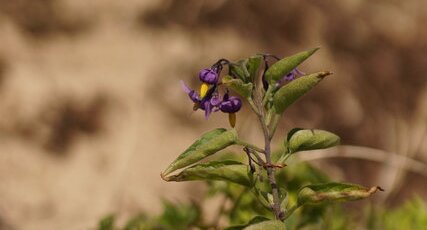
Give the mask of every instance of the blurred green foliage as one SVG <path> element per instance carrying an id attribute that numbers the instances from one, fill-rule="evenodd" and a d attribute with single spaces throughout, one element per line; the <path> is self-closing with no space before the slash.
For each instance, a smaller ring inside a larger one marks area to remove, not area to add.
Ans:
<path id="1" fill-rule="evenodd" d="M 100 221 L 98 229 L 101 230 L 114 230 L 118 229 L 131 230 L 144 230 L 148 229 L 153 230 L 170 230 L 174 229 L 179 230 L 186 230 L 192 227 L 205 228 L 201 224 L 201 211 L 199 206 L 195 203 L 186 204 L 178 203 L 172 203 L 168 201 L 163 201 L 163 211 L 160 215 L 156 216 L 151 216 L 146 213 L 140 213 L 128 220 L 124 227 L 119 228 L 115 225 L 114 220 L 114 216 L 110 215 L 106 217 Z"/>
<path id="2" fill-rule="evenodd" d="M 114 215 L 108 215 L 99 222 L 98 230 L 114 230 L 118 229 L 133 230 L 162 230 L 207 229 L 222 229 L 226 226 L 219 225 L 219 219 L 226 220 L 231 227 L 227 228 L 235 230 L 242 229 L 251 224 L 261 222 L 267 219 L 273 219 L 272 213 L 260 203 L 257 197 L 251 189 L 232 183 L 221 181 L 209 181 L 207 190 L 200 203 L 193 202 L 189 203 L 175 203 L 168 201 L 163 201 L 163 211 L 158 215 L 142 212 L 132 218 L 123 226 L 118 227 L 114 220 Z M 422 199 L 415 198 L 407 201 L 400 206 L 391 209 L 375 205 L 371 205 L 357 212 L 339 204 L 329 205 L 309 205 L 301 207 L 291 216 L 286 220 L 286 226 L 288 230 L 298 229 L 311 230 L 330 229 L 334 230 L 347 229 L 397 230 L 398 229 L 423 229 L 427 224 L 427 211 Z M 285 167 L 277 173 L 277 180 L 280 187 L 286 187 L 288 192 L 285 202 L 289 204 L 296 202 L 297 195 L 300 188 L 306 185 L 316 183 L 324 183 L 329 181 L 328 176 L 309 164 L 294 162 L 291 166 Z M 204 202 L 215 197 L 222 197 L 224 202 L 229 204 L 220 207 L 214 221 L 206 222 L 202 207 Z M 235 154 L 232 158 L 236 159 Z"/>

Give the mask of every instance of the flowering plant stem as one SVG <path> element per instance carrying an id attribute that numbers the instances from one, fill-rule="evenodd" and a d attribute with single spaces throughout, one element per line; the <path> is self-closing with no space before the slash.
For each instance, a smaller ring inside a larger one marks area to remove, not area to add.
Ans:
<path id="1" fill-rule="evenodd" d="M 305 75 L 296 68 L 318 49 L 309 50 L 278 60 L 270 66 L 266 59 L 269 55 L 258 55 L 233 63 L 222 58 L 212 66 L 199 72 L 199 79 L 202 83 L 200 93 L 190 88 L 182 82 L 183 88 L 193 103 L 193 110 L 203 110 L 207 119 L 211 113 L 220 111 L 228 114 L 231 129 L 218 128 L 205 133 L 177 158 L 160 175 L 166 181 L 220 180 L 241 185 L 254 192 L 260 203 L 274 214 L 276 220 L 266 220 L 262 216 L 254 217 L 251 222 L 256 223 L 258 229 L 274 229 L 285 229 L 284 222 L 296 209 L 305 205 L 317 204 L 333 201 L 349 201 L 365 198 L 378 191 L 383 191 L 380 187 L 376 186 L 369 188 L 356 184 L 331 182 L 305 185 L 295 195 L 297 200 L 288 200 L 288 187 L 283 178 L 278 176 L 276 182 L 276 174 L 290 156 L 302 151 L 308 151 L 333 147 L 339 144 L 340 138 L 336 135 L 328 131 L 316 129 L 292 128 L 282 140 L 282 151 L 278 152 L 278 161 L 272 162 L 271 142 L 279 123 L 286 109 L 315 86 L 332 72 L 324 71 Z M 242 108 L 242 100 L 238 97 L 229 94 L 229 89 L 238 94 L 247 101 L 260 123 L 264 139 L 264 149 L 240 139 L 236 128 L 236 113 Z M 241 145 L 248 158 L 248 164 L 231 160 L 210 161 L 201 163 L 196 163 L 232 145 Z M 220 75 L 223 65 L 228 65 L 228 74 L 221 78 Z M 261 76 L 260 66 L 263 60 L 265 65 Z M 221 207 L 220 213 L 224 212 L 225 205 Z M 171 174 L 180 169 L 184 169 L 176 174 Z M 239 202 L 231 210 L 236 210 Z M 265 221 L 259 224 L 260 217 Z M 218 223 L 219 215 L 215 222 Z"/>
<path id="2" fill-rule="evenodd" d="M 251 106 L 254 111 L 259 111 L 259 113 L 256 113 L 262 129 L 264 138 L 264 153 L 266 164 L 266 168 L 268 179 L 270 185 L 272 190 L 273 202 L 272 207 L 271 207 L 276 219 L 279 220 L 284 220 L 284 214 L 281 209 L 280 202 L 279 193 L 279 189 L 276 182 L 275 175 L 275 167 L 272 163 L 271 156 L 271 142 L 272 136 L 270 133 L 268 125 L 266 123 L 266 112 L 261 97 L 254 91 L 254 97 L 255 107 Z"/>

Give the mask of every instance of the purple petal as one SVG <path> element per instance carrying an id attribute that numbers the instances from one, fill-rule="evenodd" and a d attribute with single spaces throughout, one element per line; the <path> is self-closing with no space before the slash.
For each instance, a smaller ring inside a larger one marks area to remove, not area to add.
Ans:
<path id="1" fill-rule="evenodd" d="M 305 73 L 301 71 L 296 68 L 289 73 L 284 76 L 276 83 L 276 87 L 280 87 L 284 85 L 286 83 L 284 82 L 295 80 L 297 76 L 301 76 L 306 74 Z"/>
<path id="2" fill-rule="evenodd" d="M 220 95 L 215 94 L 215 96 L 214 94 L 210 101 L 211 105 L 215 106 L 214 107 L 218 106 L 221 102 L 221 100 L 219 96 Z"/>
<path id="3" fill-rule="evenodd" d="M 209 119 L 208 118 L 212 111 L 212 107 L 209 101 L 205 101 L 204 104 L 205 115 L 205 119 Z"/>
<path id="4" fill-rule="evenodd" d="M 180 82 L 184 91 L 188 94 L 192 91 L 184 82 L 183 80 L 180 80 Z"/>
<path id="5" fill-rule="evenodd" d="M 198 93 L 193 90 L 188 94 L 191 100 L 195 103 L 200 103 L 201 101 L 199 96 Z"/>

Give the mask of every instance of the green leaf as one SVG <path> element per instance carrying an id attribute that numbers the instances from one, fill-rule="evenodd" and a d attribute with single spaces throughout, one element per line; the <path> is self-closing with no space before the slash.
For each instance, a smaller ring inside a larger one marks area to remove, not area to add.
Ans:
<path id="1" fill-rule="evenodd" d="M 319 149 L 323 149 L 333 147 L 340 143 L 340 138 L 336 135 L 330 132 L 322 130 L 312 129 L 303 129 L 295 128 L 297 129 L 292 129 L 289 133 L 285 142 L 285 146 L 287 146 L 291 154 L 300 151 L 312 150 Z"/>
<path id="2" fill-rule="evenodd" d="M 263 57 L 260 55 L 256 55 L 249 58 L 248 59 L 246 65 L 247 70 L 249 74 L 250 80 L 252 83 L 256 77 L 259 68 L 263 60 Z"/>
<path id="3" fill-rule="evenodd" d="M 325 77 L 331 74 L 331 72 L 317 72 L 319 73 L 308 74 L 310 75 L 303 76 L 292 81 L 280 88 L 274 95 L 273 99 L 273 103 L 275 110 L 277 114 L 282 114 L 286 108 L 287 108 L 316 85 Z"/>
<path id="4" fill-rule="evenodd" d="M 302 128 L 294 128 L 292 129 L 288 132 L 287 137 L 285 141 L 288 142 L 289 142 L 289 141 L 293 135 L 297 132 L 301 130 L 305 130 Z"/>
<path id="5" fill-rule="evenodd" d="M 218 180 L 232 182 L 245 186 L 251 186 L 251 181 L 248 166 L 236 161 L 226 160 L 228 161 L 214 161 L 193 166 L 184 170 L 178 174 L 163 178 L 168 181 L 174 181 L 178 182 L 182 181 L 203 180 Z"/>
<path id="6" fill-rule="evenodd" d="M 171 163 L 168 167 L 161 175 L 163 177 L 178 169 L 180 169 L 192 164 L 223 149 L 235 143 L 237 139 L 237 133 L 235 129 L 227 130 L 223 128 L 218 128 L 202 135 L 202 137 L 195 142 L 186 150 L 175 160 Z"/>
<path id="7" fill-rule="evenodd" d="M 246 224 L 231 226 L 225 229 L 226 230 L 240 230 L 244 229 L 244 228 L 254 224 L 269 220 L 268 218 L 261 216 L 256 216 L 247 223 Z"/>
<path id="8" fill-rule="evenodd" d="M 227 86 L 228 87 L 237 93 L 241 96 L 245 98 L 246 98 L 250 97 L 252 93 L 253 85 L 252 83 L 245 83 L 240 79 L 236 79 L 230 76 L 231 75 L 227 75 L 222 78 L 222 83 L 226 84 Z"/>
<path id="9" fill-rule="evenodd" d="M 236 63 L 230 63 L 229 66 L 229 71 L 230 75 L 237 77 L 243 81 L 244 82 L 249 82 L 250 74 L 247 69 L 246 64 L 248 61 L 246 58 L 245 60 L 241 60 Z"/>
<path id="10" fill-rule="evenodd" d="M 265 79 L 272 85 L 294 69 L 313 54 L 320 48 L 316 48 L 310 50 L 301 52 L 285 58 L 278 61 L 272 65 L 270 67 L 265 73 Z"/>
<path id="11" fill-rule="evenodd" d="M 369 188 L 364 187 L 360 185 L 353 184 L 330 182 L 332 183 L 316 184 L 310 185 L 303 187 L 300 191 L 298 195 L 298 205 L 300 206 L 306 204 L 319 204 L 325 202 L 332 202 L 330 201 L 339 202 L 349 201 L 361 199 L 368 197 L 378 191 L 378 190 L 383 191 L 379 186 L 376 186 Z"/>
<path id="12" fill-rule="evenodd" d="M 283 188 L 279 188 L 280 194 L 279 192 L 280 197 L 279 197 L 281 202 L 280 204 L 280 208 L 281 206 L 283 210 L 283 208 L 288 206 L 289 198 L 288 192 Z"/>
<path id="13" fill-rule="evenodd" d="M 254 188 L 255 195 L 262 204 L 266 207 L 270 207 L 271 203 L 269 200 L 269 195 L 271 192 L 271 187 L 268 178 L 267 172 L 264 170 L 257 170 L 254 174 L 254 184 L 253 188 Z"/>
<path id="14" fill-rule="evenodd" d="M 243 229 L 245 230 L 285 230 L 286 228 L 285 224 L 283 222 L 276 220 L 272 220 L 270 221 L 266 221 L 252 225 L 251 225 L 247 227 Z"/>

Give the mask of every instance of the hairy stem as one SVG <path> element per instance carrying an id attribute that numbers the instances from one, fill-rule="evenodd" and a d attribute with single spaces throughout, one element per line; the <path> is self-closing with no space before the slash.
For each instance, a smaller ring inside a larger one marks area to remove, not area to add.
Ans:
<path id="1" fill-rule="evenodd" d="M 266 168 L 269 182 L 272 190 L 273 202 L 272 209 L 277 220 L 283 220 L 284 214 L 281 210 L 279 194 L 279 189 L 276 182 L 275 175 L 275 170 L 272 166 L 271 153 L 271 141 L 272 137 L 270 136 L 269 129 L 266 123 L 265 124 L 266 119 L 265 118 L 266 114 L 263 103 L 258 95 L 259 94 L 254 94 L 255 102 L 257 107 L 260 112 L 257 116 L 260 122 L 263 132 L 265 145 L 264 149 L 264 153 L 266 161 L 267 166 Z"/>

